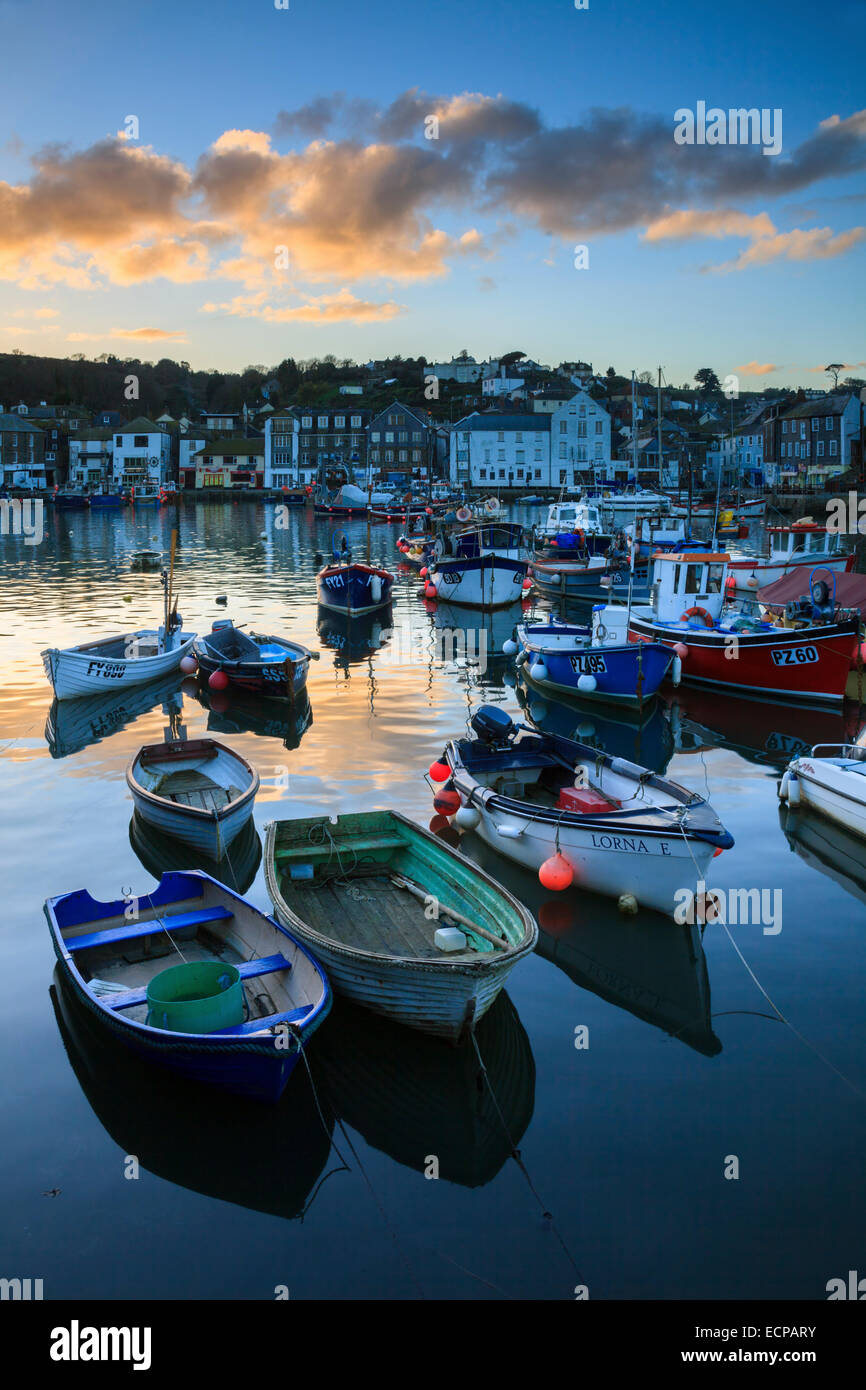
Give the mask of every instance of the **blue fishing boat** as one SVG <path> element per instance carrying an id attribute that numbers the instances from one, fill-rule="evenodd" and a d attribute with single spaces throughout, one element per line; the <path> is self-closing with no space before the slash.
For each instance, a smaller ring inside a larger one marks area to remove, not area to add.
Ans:
<path id="1" fill-rule="evenodd" d="M 385 569 L 367 562 L 353 562 L 346 537 L 344 533 L 332 536 L 333 563 L 322 568 L 317 575 L 317 593 L 319 606 L 354 616 L 371 613 L 390 604 L 394 575 Z"/>
<path id="2" fill-rule="evenodd" d="M 150 895 L 99 903 L 85 889 L 48 899 L 45 908 L 62 981 L 114 1038 L 142 1058 L 191 1079 L 260 1100 L 278 1101 L 309 1038 L 328 1013 L 332 993 L 323 970 L 295 936 L 246 901 L 243 897 L 198 870 L 165 874 Z"/>
<path id="3" fill-rule="evenodd" d="M 89 508 L 91 500 L 85 493 L 70 490 L 63 492 L 58 491 L 54 495 L 54 502 L 59 510 L 80 510 Z"/>
<path id="4" fill-rule="evenodd" d="M 554 692 L 637 706 L 655 696 L 673 662 L 675 683 L 681 664 L 671 649 L 660 642 L 636 643 L 628 641 L 628 609 L 624 606 L 598 604 L 593 610 L 591 627 L 555 622 L 517 627 L 519 649 L 517 659 L 525 674 L 536 685 Z"/>
<path id="5" fill-rule="evenodd" d="M 126 500 L 121 494 L 107 492 L 105 493 L 95 493 L 91 495 L 90 500 L 91 509 L 118 509 L 126 504 Z"/>
<path id="6" fill-rule="evenodd" d="M 606 602 L 615 595 L 626 598 L 631 584 L 632 598 L 642 602 L 648 601 L 650 591 L 647 570 L 631 572 L 626 563 L 610 564 L 601 556 L 578 560 L 555 560 L 535 561 L 532 571 L 535 584 L 546 597 Z"/>

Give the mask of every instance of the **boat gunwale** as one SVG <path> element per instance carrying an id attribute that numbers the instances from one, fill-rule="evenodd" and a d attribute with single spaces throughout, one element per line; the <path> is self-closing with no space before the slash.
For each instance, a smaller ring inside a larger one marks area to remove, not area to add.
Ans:
<path id="1" fill-rule="evenodd" d="M 231 760 L 240 764 L 251 779 L 250 784 L 241 795 L 217 809 L 208 809 L 175 802 L 148 789 L 137 779 L 136 768 L 145 752 L 171 746 L 158 744 L 144 745 L 133 755 L 126 769 L 126 781 L 134 799 L 139 798 L 172 814 L 191 821 L 220 823 L 254 800 L 260 788 L 260 776 L 257 770 L 241 755 L 227 745 L 211 739 L 181 740 L 195 746 L 211 745 L 210 757 L 217 757 L 221 753 L 227 754 Z"/>
<path id="2" fill-rule="evenodd" d="M 267 889 L 277 915 L 284 913 L 292 929 L 301 933 L 308 939 L 349 960 L 368 961 L 401 970 L 438 974 L 446 969 L 453 974 L 482 974 L 498 966 L 510 968 L 518 958 L 534 949 L 538 933 L 538 928 L 532 913 L 505 887 L 479 866 L 420 825 L 393 809 L 388 814 L 424 841 L 429 841 L 444 852 L 446 862 L 452 858 L 464 865 L 507 903 L 523 926 L 523 938 L 503 951 L 494 949 L 466 958 L 461 951 L 460 959 L 450 958 L 444 953 L 441 959 L 427 959 L 373 951 L 350 946 L 333 937 L 325 936 L 293 912 L 284 898 L 277 879 L 275 849 L 281 821 L 270 821 L 265 828 L 264 863 Z M 442 917 L 448 917 L 448 910 L 443 906 Z M 411 848 L 411 841 L 406 838 L 407 848 Z"/>

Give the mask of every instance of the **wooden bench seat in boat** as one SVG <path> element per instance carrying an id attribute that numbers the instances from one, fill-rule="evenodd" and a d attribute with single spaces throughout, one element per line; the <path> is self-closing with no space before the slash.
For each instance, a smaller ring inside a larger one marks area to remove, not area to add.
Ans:
<path id="1" fill-rule="evenodd" d="M 315 1005 L 307 1005 L 283 1013 L 269 1015 L 227 1028 L 215 1030 L 213 1036 L 242 1036 L 257 1032 L 280 1023 L 299 1023 L 310 1013 Z"/>
<path id="2" fill-rule="evenodd" d="M 383 835 L 365 838 L 343 839 L 333 845 L 329 842 L 299 845 L 286 849 L 276 849 L 274 857 L 279 862 L 294 859 L 306 860 L 317 857 L 339 854 L 346 857 L 353 852 L 368 852 L 374 850 L 404 848 L 408 846 L 408 840 L 398 835 Z"/>
<path id="3" fill-rule="evenodd" d="M 241 979 L 245 980 L 280 971 L 293 969 L 291 963 L 282 953 L 235 964 Z M 147 1002 L 146 987 L 105 996 L 103 1002 L 116 1011 L 143 1005 Z"/>
<path id="4" fill-rule="evenodd" d="M 240 789 L 233 786 L 225 789 L 199 769 L 187 769 L 166 774 L 152 788 L 154 794 L 179 805 L 186 805 L 205 810 L 220 810 L 241 795 Z"/>
<path id="5" fill-rule="evenodd" d="M 73 952 L 97 946 L 111 945 L 164 931 L 173 932 L 186 928 L 229 919 L 235 916 L 233 912 L 221 905 L 209 908 L 136 922 L 109 929 L 66 938 L 65 945 L 69 951 Z"/>

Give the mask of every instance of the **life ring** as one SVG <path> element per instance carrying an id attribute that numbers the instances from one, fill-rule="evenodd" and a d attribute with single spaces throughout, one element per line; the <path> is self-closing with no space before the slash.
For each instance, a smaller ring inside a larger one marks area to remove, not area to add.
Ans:
<path id="1" fill-rule="evenodd" d="M 463 522 L 471 520 L 471 513 L 470 509 L 464 506 L 461 506 L 456 513 L 457 520 Z"/>
<path id="2" fill-rule="evenodd" d="M 498 500 L 494 497 L 488 497 L 483 504 L 485 510 L 488 514 L 493 515 L 499 512 L 500 508 Z"/>
<path id="3" fill-rule="evenodd" d="M 682 614 L 680 620 L 684 622 L 693 617 L 702 618 L 706 627 L 711 628 L 715 626 L 714 620 L 707 610 L 699 606 L 693 606 Z"/>

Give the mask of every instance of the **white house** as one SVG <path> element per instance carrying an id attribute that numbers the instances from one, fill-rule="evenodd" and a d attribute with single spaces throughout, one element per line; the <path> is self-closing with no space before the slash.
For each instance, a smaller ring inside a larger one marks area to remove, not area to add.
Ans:
<path id="1" fill-rule="evenodd" d="M 104 428 L 90 426 L 69 439 L 69 457 L 68 480 L 72 487 L 89 490 L 100 489 L 112 481 L 114 469 L 114 447 L 115 431 L 112 427 Z"/>
<path id="2" fill-rule="evenodd" d="M 510 397 L 517 394 L 525 397 L 526 391 L 524 379 L 520 376 L 511 376 L 507 374 L 507 368 L 501 366 L 498 375 L 485 376 L 482 382 L 482 396 L 493 398 L 502 397 Z"/>
<path id="3" fill-rule="evenodd" d="M 298 418 L 289 411 L 279 411 L 266 421 L 264 429 L 264 488 L 278 490 L 284 487 L 294 487 L 314 481 L 316 468 L 314 463 L 299 471 L 299 439 L 300 423 Z"/>
<path id="4" fill-rule="evenodd" d="M 581 389 L 567 401 L 560 404 L 550 417 L 550 485 L 574 487 L 599 479 L 611 477 L 611 419 L 607 410 Z"/>
<path id="5" fill-rule="evenodd" d="M 170 480 L 172 435 L 146 417 L 139 417 L 114 430 L 113 465 L 113 481 L 115 488 L 142 488 L 157 489 Z"/>
<path id="6" fill-rule="evenodd" d="M 197 468 L 196 457 L 212 438 L 210 432 L 202 429 L 200 425 L 192 426 L 188 424 L 191 429 L 191 433 L 181 435 L 179 442 L 179 453 L 178 468 L 179 480 L 182 487 L 194 487 Z"/>
<path id="7" fill-rule="evenodd" d="M 484 366 L 480 364 L 472 357 L 468 356 L 456 358 L 449 363 L 441 363 L 427 364 L 422 374 L 425 378 L 432 375 L 441 381 L 446 380 L 452 380 L 465 384 L 472 383 L 478 381 L 484 373 Z"/>
<path id="8" fill-rule="evenodd" d="M 476 412 L 455 423 L 450 437 L 450 480 L 453 485 L 479 488 L 503 486 L 524 489 L 528 492 L 550 485 L 550 416 L 534 414 L 483 414 Z"/>

